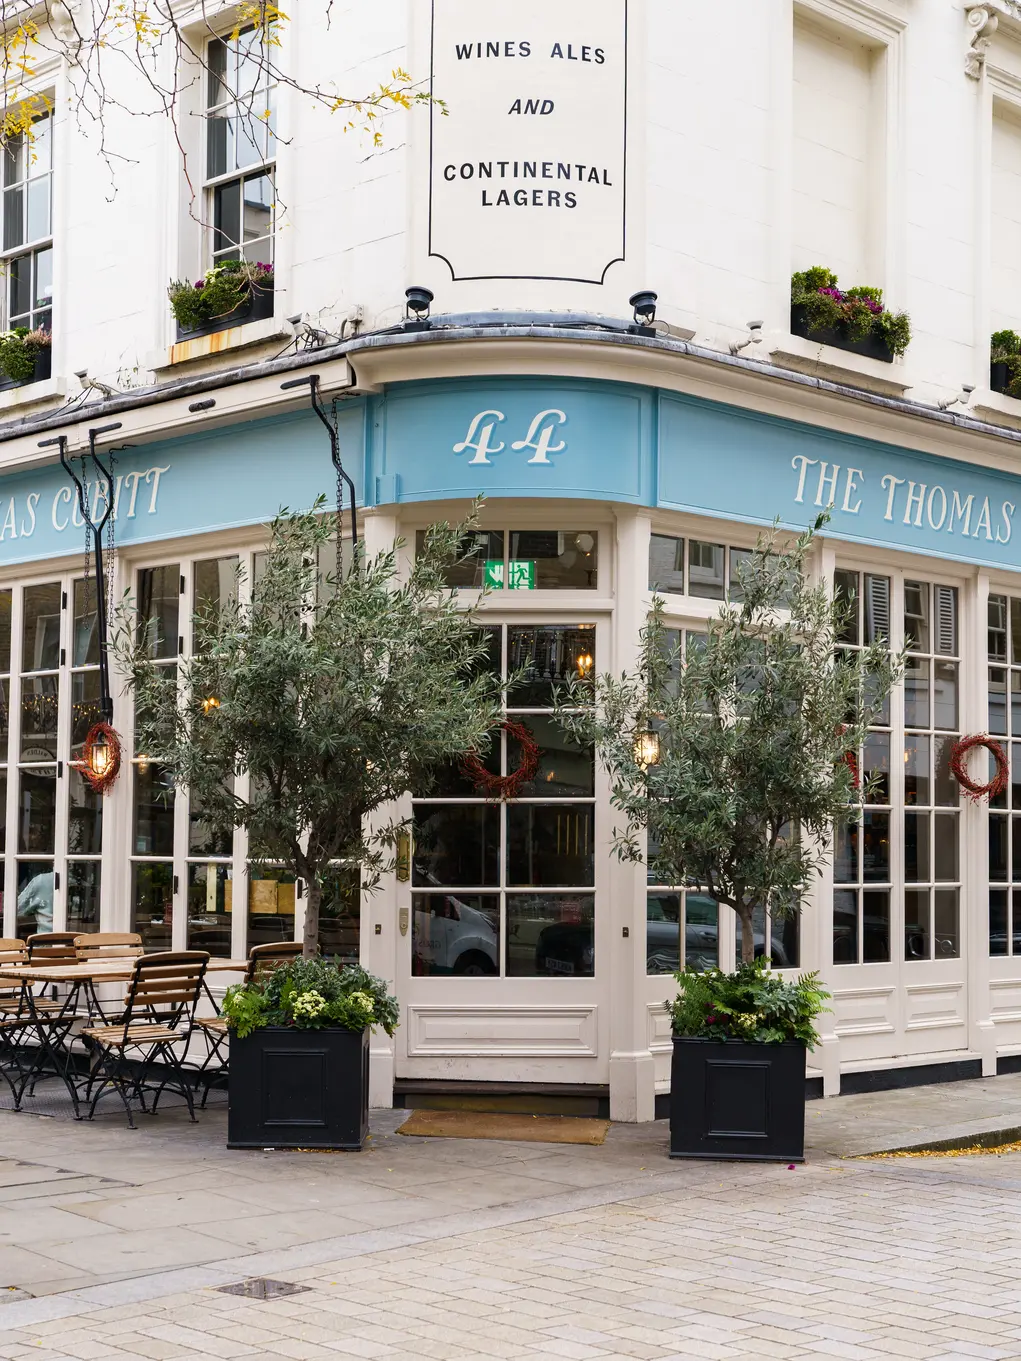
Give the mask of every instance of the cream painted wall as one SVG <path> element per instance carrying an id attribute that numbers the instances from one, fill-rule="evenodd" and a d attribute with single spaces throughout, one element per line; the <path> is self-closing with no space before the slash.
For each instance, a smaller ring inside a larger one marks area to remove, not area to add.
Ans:
<path id="1" fill-rule="evenodd" d="M 883 176 L 884 167 L 879 127 L 884 115 L 880 88 L 882 64 L 874 48 L 845 29 L 828 28 L 800 13 L 794 25 L 792 218 L 792 270 L 826 262 L 845 286 L 878 282 L 874 258 L 872 224 L 876 206 L 870 182 Z"/>
<path id="2" fill-rule="evenodd" d="M 991 325 L 994 330 L 1004 328 L 1017 329 L 1021 312 L 1021 155 L 1021 113 L 1001 103 L 996 103 L 992 126 L 991 188 Z"/>
<path id="3" fill-rule="evenodd" d="M 762 317 L 768 341 L 785 338 L 791 265 L 827 263 L 846 281 L 884 286 L 890 305 L 910 311 L 916 337 L 897 375 L 917 399 L 930 401 L 983 379 L 990 319 L 1021 328 L 1021 283 L 1009 271 L 1017 251 L 1016 182 L 1021 156 L 999 118 L 994 133 L 988 75 L 973 81 L 963 71 L 969 32 L 961 5 L 896 0 L 733 0 L 727 6 L 632 0 L 626 260 L 610 267 L 602 284 L 525 280 L 451 281 L 446 265 L 426 253 L 428 114 L 424 108 L 386 116 L 380 150 L 341 118 L 285 95 L 281 100 L 278 316 L 302 313 L 333 330 L 354 307 L 363 308 L 366 329 L 395 323 L 408 283 L 426 283 L 436 291 L 435 311 L 500 308 L 567 309 L 626 315 L 628 294 L 640 285 L 658 290 L 661 318 L 693 330 L 698 344 L 721 348 L 745 336 L 748 319 Z M 127 158 L 109 176 L 92 135 L 70 115 L 57 73 L 55 375 L 82 369 L 116 383 L 152 381 L 144 359 L 172 339 L 166 282 L 202 269 L 202 229 L 190 211 L 172 133 L 159 118 L 113 118 L 107 141 Z M 283 54 L 305 81 L 332 76 L 348 91 L 369 91 L 403 63 L 421 80 L 428 72 L 429 6 L 422 0 L 335 4 L 329 29 L 317 3 L 296 7 Z M 989 69 L 1021 73 L 1021 27 L 1004 18 L 989 57 Z M 181 122 L 197 170 L 200 119 L 189 105 Z M 507 14 L 506 0 L 489 0 L 493 13 Z M 573 230 L 565 217 L 546 229 Z"/>

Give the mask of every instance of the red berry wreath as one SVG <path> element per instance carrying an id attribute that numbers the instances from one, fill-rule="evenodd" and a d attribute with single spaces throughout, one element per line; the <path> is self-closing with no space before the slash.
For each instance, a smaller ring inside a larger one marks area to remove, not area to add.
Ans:
<path id="1" fill-rule="evenodd" d="M 977 801 L 983 797 L 995 798 L 1006 790 L 1009 779 L 1009 768 L 1005 751 L 999 742 L 986 734 L 967 736 L 955 743 L 951 752 L 950 769 L 967 797 Z M 996 773 L 992 780 L 980 785 L 969 776 L 966 765 L 966 757 L 975 748 L 984 748 L 992 754 L 996 763 Z"/>
<path id="2" fill-rule="evenodd" d="M 95 792 L 105 793 L 114 783 L 120 770 L 121 758 L 121 744 L 119 735 L 111 725 L 105 722 L 99 722 L 90 729 L 83 744 L 82 759 L 70 763 L 77 769 Z"/>
<path id="3" fill-rule="evenodd" d="M 517 798 L 523 785 L 533 780 L 539 769 L 539 748 L 530 729 L 521 723 L 507 719 L 500 725 L 509 737 L 519 743 L 521 750 L 521 758 L 518 767 L 505 776 L 496 775 L 486 769 L 477 752 L 468 753 L 462 764 L 462 768 L 478 790 L 491 800 L 504 801 Z"/>

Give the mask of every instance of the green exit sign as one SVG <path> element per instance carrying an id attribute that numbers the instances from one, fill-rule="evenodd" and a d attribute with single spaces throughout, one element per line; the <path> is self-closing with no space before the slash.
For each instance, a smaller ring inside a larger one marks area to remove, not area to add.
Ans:
<path id="1" fill-rule="evenodd" d="M 512 590 L 535 590 L 536 564 L 534 560 L 511 560 L 505 565 L 502 560 L 486 560 L 485 565 L 485 585 L 492 589 L 503 589 L 505 585 Z"/>

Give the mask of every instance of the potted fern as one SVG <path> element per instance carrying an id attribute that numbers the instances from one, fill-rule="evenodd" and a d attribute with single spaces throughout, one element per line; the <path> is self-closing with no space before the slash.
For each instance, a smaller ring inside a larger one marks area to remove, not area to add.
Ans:
<path id="1" fill-rule="evenodd" d="M 368 1131 L 369 1035 L 376 1026 L 392 1036 L 398 1026 L 399 1007 L 384 982 L 357 965 L 344 967 L 320 957 L 284 964 L 264 978 L 234 986 L 227 991 L 222 1008 L 230 1035 L 228 1148 L 309 1147 L 357 1151 L 363 1147 Z"/>
<path id="2" fill-rule="evenodd" d="M 698 971 L 691 967 L 676 975 L 680 990 L 670 1008 L 673 1037 L 671 1091 L 684 1097 L 670 1102 L 670 1157 L 803 1161 L 804 1145 L 806 1051 L 819 1042 L 814 1023 L 828 997 L 813 972 L 790 981 L 770 971 L 766 957 L 758 957 L 729 974 L 717 968 Z"/>
<path id="3" fill-rule="evenodd" d="M 884 305 L 882 289 L 869 286 L 858 286 L 845 290 L 839 289 L 837 276 L 826 267 L 817 266 L 791 275 L 791 332 L 814 341 L 864 355 L 887 363 L 906 351 L 911 339 L 910 321 L 907 314 L 890 312 Z"/>
<path id="4" fill-rule="evenodd" d="M 185 280 L 174 280 L 168 290 L 172 312 L 176 320 L 178 341 L 195 338 L 249 322 L 272 317 L 274 308 L 274 270 L 272 264 L 238 260 L 220 262 L 193 284 Z"/>

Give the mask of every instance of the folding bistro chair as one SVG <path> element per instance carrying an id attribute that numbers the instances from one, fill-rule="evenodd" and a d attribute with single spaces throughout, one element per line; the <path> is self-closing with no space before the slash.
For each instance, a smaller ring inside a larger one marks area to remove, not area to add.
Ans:
<path id="1" fill-rule="evenodd" d="M 23 985 L 17 1002 L 7 1012 L 15 1012 L 29 1039 L 33 1029 L 39 1045 L 27 1072 L 23 1073 L 22 1094 L 33 1095 L 38 1078 L 49 1071 L 63 1080 L 72 1096 L 77 1118 L 77 1108 L 70 1050 L 70 1036 L 76 1022 L 89 1013 L 80 1009 L 79 1002 L 83 984 L 77 983 L 70 986 L 65 997 L 58 998 L 56 984 L 40 984 L 37 992 L 27 980 Z M 26 940 L 27 962 L 40 966 L 77 964 L 78 960 L 74 945 L 76 932 L 51 932 L 31 934 Z M 8 1009 L 0 998 L 0 1014 Z M 53 996 L 46 997 L 47 988 L 52 988 Z"/>
<path id="2" fill-rule="evenodd" d="M 144 953 L 141 935 L 133 933 L 96 932 L 73 937 L 77 962 L 92 964 L 110 962 L 115 964 L 134 959 Z M 116 1003 L 111 1013 L 101 1002 L 97 992 L 97 984 L 103 980 L 93 979 L 85 983 L 89 1010 L 93 1019 L 108 1022 L 121 1015 L 121 1006 Z"/>
<path id="3" fill-rule="evenodd" d="M 10 1087 L 16 1109 L 20 1107 L 21 1089 L 25 1071 L 22 1061 L 29 1025 L 21 1016 L 24 983 L 16 978 L 4 979 L 0 969 L 0 1074 Z M 17 938 L 0 938 L 0 967 L 28 963 L 27 943 Z M 11 1073 L 17 1074 L 17 1084 Z"/>
<path id="4" fill-rule="evenodd" d="M 75 947 L 76 933 L 71 932 L 33 934 L 27 937 L 28 958 L 30 962 L 41 965 L 48 963 L 61 964 L 78 962 Z"/>
<path id="5" fill-rule="evenodd" d="M 191 1084 L 181 1062 L 194 1028 L 194 1015 L 210 956 L 205 951 L 158 952 L 137 957 L 125 1000 L 123 1017 L 116 1022 L 86 1027 L 81 1034 L 93 1050 L 92 1067 L 86 1093 L 90 1120 L 103 1093 L 113 1089 L 122 1097 L 130 1128 L 135 1128 L 130 1097 L 137 1097 L 142 1110 L 155 1114 L 162 1091 L 170 1090 L 185 1098 L 192 1121 L 196 1121 Z M 165 1076 L 151 1074 L 156 1061 L 164 1065 Z M 145 1090 L 154 1090 L 151 1110 L 146 1106 Z M 181 1055 L 174 1051 L 183 1045 Z"/>
<path id="6" fill-rule="evenodd" d="M 228 1029 L 226 1021 L 221 1015 L 209 1018 L 196 1018 L 196 1027 L 206 1040 L 209 1048 L 206 1058 L 196 1073 L 196 1084 L 205 1084 L 200 1108 L 205 1109 L 211 1084 L 227 1072 L 228 1063 L 223 1053 L 223 1048 L 228 1038 Z M 253 947 L 249 950 L 248 964 L 243 981 L 249 983 L 278 967 L 301 956 L 303 948 L 300 942 L 271 942 Z"/>
<path id="7" fill-rule="evenodd" d="M 73 941 L 76 958 L 84 962 L 102 962 L 108 960 L 116 961 L 128 958 L 136 958 L 143 953 L 142 936 L 136 933 L 107 933 L 99 932 L 75 936 Z"/>

